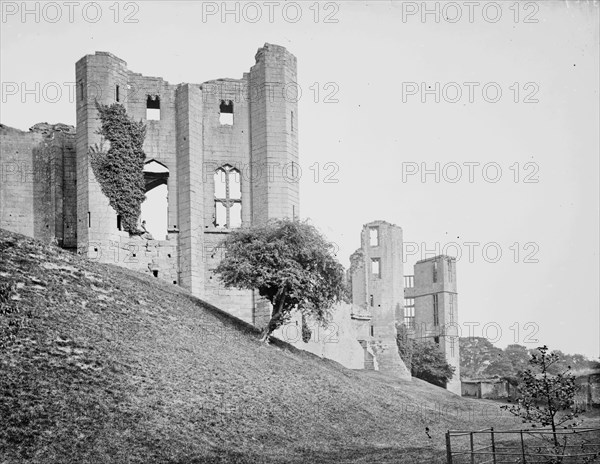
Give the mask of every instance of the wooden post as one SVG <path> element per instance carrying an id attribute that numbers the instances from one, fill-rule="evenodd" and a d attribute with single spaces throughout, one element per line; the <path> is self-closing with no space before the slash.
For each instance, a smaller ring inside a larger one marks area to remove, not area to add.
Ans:
<path id="1" fill-rule="evenodd" d="M 470 451 L 471 449 L 470 458 L 471 464 L 474 464 L 475 462 L 474 448 L 474 441 L 473 432 L 470 432 Z"/>
<path id="2" fill-rule="evenodd" d="M 523 432 L 524 431 L 520 430 L 520 437 L 521 441 L 522 451 L 523 464 L 526 464 L 526 458 L 524 442 L 523 436 Z"/>
<path id="3" fill-rule="evenodd" d="M 491 437 L 492 453 L 493 463 L 496 464 L 496 455 L 495 448 L 494 431 L 492 426 L 490 430 L 491 432 Z"/>
<path id="4" fill-rule="evenodd" d="M 446 434 L 446 442 L 447 460 L 447 464 L 452 464 L 452 457 L 451 444 L 450 431 L 448 430 Z"/>

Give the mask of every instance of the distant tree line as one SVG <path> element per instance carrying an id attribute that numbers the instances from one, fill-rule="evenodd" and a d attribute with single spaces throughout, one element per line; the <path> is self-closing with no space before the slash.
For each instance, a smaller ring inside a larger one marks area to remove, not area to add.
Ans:
<path id="1" fill-rule="evenodd" d="M 539 355 L 538 348 L 529 349 L 523 345 L 512 344 L 503 349 L 496 347 L 488 340 L 482 337 L 460 338 L 460 379 L 489 378 L 496 377 L 505 378 L 510 381 L 516 382 L 529 366 L 530 355 Z M 548 368 L 548 374 L 559 374 L 569 369 L 573 372 L 600 368 L 600 363 L 596 360 L 591 360 L 580 354 L 566 354 L 557 349 L 548 354 L 554 354 L 559 359 Z"/>

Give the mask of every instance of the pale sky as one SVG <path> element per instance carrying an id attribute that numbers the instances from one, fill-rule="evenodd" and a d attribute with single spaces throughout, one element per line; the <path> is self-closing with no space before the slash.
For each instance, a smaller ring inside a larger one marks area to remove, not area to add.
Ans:
<path id="1" fill-rule="evenodd" d="M 284 46 L 298 58 L 298 83 L 302 91 L 298 116 L 301 169 L 301 216 L 312 220 L 339 248 L 339 259 L 347 268 L 349 255 L 358 247 L 361 226 L 379 218 L 403 227 L 406 250 L 412 251 L 404 271 L 411 275 L 411 265 L 426 252 L 455 241 L 460 248 L 445 246 L 447 254 L 463 253 L 458 262 L 459 319 L 467 336 L 469 323 L 479 323 L 471 334 L 481 337 L 483 325 L 489 322 L 487 336 L 503 347 L 514 341 L 531 348 L 545 343 L 553 349 L 595 357 L 600 356 L 599 329 L 599 9 L 598 2 L 480 2 L 470 11 L 469 2 L 426 2 L 432 13 L 422 16 L 422 2 L 302 2 L 284 7 L 284 2 L 227 3 L 232 13 L 221 18 L 221 2 L 174 2 L 146 1 L 114 3 L 76 2 L 71 8 L 64 2 L 27 4 L 33 12 L 22 18 L 21 2 L 1 2 L 3 15 L 0 25 L 2 98 L 0 123 L 26 130 L 41 121 L 75 124 L 75 107 L 69 91 L 74 80 L 75 62 L 84 55 L 106 50 L 127 61 L 130 70 L 150 76 L 160 76 L 172 83 L 199 83 L 221 77 L 240 78 L 254 63 L 254 53 L 266 42 Z M 436 183 L 433 172 L 421 182 L 420 169 L 434 170 L 439 162 L 440 180 Z M 422 102 L 422 83 L 433 92 Z M 453 184 L 458 167 L 462 169 L 462 178 Z M 474 172 L 469 183 L 469 162 Z M 497 249 L 503 255 L 494 263 Z M 498 167 L 503 171 L 495 183 Z"/>

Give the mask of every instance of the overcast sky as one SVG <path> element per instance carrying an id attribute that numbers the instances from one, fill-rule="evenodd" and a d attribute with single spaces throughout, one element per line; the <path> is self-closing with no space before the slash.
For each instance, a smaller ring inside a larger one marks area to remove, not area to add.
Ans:
<path id="1" fill-rule="evenodd" d="M 404 274 L 410 274 L 413 263 L 438 251 L 458 256 L 459 319 L 466 337 L 470 323 L 477 337 L 487 322 L 487 336 L 500 347 L 516 342 L 532 348 L 542 343 L 567 352 L 599 357 L 599 40 L 599 2 L 427 2 L 428 13 L 422 10 L 422 2 L 303 2 L 286 6 L 283 2 L 228 3 L 231 12 L 223 17 L 222 2 L 153 2 L 27 4 L 31 12 L 23 17 L 21 2 L 2 2 L 0 79 L 2 83 L 1 123 L 25 130 L 40 121 L 75 124 L 75 107 L 69 91 L 74 80 L 75 62 L 85 54 L 108 50 L 127 62 L 130 70 L 169 81 L 198 83 L 221 77 L 240 78 L 254 63 L 254 53 L 266 42 L 283 45 L 297 57 L 301 96 L 298 115 L 301 169 L 301 215 L 312 220 L 339 248 L 340 261 L 347 267 L 349 255 L 358 247 L 361 225 L 379 218 L 403 227 L 407 261 Z M 423 168 L 432 171 L 422 179 Z"/>

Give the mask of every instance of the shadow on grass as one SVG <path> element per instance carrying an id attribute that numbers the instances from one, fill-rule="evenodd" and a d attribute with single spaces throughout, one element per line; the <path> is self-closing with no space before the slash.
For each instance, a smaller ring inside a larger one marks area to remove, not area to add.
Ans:
<path id="1" fill-rule="evenodd" d="M 439 450 L 433 450 L 429 448 L 406 448 L 402 449 L 394 447 L 365 447 L 360 449 L 354 448 L 339 449 L 328 451 L 300 449 L 293 450 L 280 456 L 274 455 L 267 457 L 253 454 L 239 453 L 223 449 L 216 456 L 206 457 L 186 458 L 167 461 L 164 464 L 303 464 L 307 463 L 314 464 L 440 464 L 446 463 L 445 451 Z"/>

